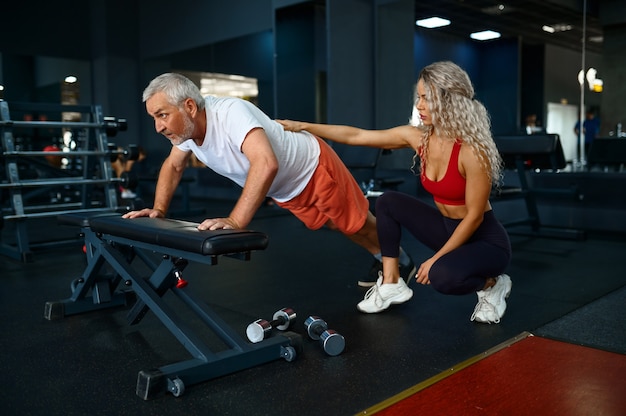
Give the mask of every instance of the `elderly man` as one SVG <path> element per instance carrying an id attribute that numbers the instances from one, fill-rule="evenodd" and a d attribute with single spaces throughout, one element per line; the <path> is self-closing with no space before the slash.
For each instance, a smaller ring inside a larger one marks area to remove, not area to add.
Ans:
<path id="1" fill-rule="evenodd" d="M 242 187 L 241 194 L 227 218 L 206 218 L 199 226 L 200 230 L 238 229 L 247 227 L 257 210 L 268 195 L 280 206 L 290 211 L 310 229 L 316 230 L 325 225 L 331 229 L 338 230 L 376 257 L 372 270 L 376 272 L 382 268 L 375 219 L 369 209 L 369 204 L 355 180 L 330 146 L 321 139 L 306 132 L 289 132 L 251 103 L 237 98 L 202 97 L 198 87 L 186 77 L 173 73 L 165 73 L 152 80 L 142 95 L 147 112 L 154 120 L 156 131 L 170 140 L 172 147 L 169 155 L 162 165 L 157 183 L 153 207 L 125 214 L 126 219 L 144 216 L 165 217 L 177 186 L 192 154 L 200 161 L 217 173 L 230 179 Z M 403 277 L 408 280 L 416 271 L 408 255 L 403 253 L 402 264 Z M 370 276 L 371 283 L 361 281 L 361 285 L 372 285 L 378 276 Z"/>

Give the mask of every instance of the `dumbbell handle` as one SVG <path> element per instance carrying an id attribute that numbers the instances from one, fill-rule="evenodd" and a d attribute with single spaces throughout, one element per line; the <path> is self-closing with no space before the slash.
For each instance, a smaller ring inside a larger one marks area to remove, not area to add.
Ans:
<path id="1" fill-rule="evenodd" d="M 268 321 L 264 319 L 259 319 L 248 325 L 246 332 L 248 338 L 251 342 L 256 343 L 261 342 L 266 336 L 269 331 L 273 328 L 283 331 L 289 328 L 289 327 L 296 318 L 295 312 L 290 308 L 284 308 L 274 313 L 272 321 Z"/>
<path id="2" fill-rule="evenodd" d="M 328 330 L 324 328 L 321 326 L 312 327 L 310 332 L 315 335 L 315 339 L 319 339 L 322 334 Z"/>
<path id="3" fill-rule="evenodd" d="M 275 312 L 272 319 L 270 323 L 271 326 L 283 331 L 289 328 L 289 327 L 296 318 L 296 314 L 294 310 L 290 308 L 284 308 Z"/>
<path id="4" fill-rule="evenodd" d="M 285 324 L 289 323 L 289 321 L 286 317 L 282 316 L 280 316 L 276 318 L 269 322 L 270 326 L 273 327 L 277 328 L 281 327 Z"/>

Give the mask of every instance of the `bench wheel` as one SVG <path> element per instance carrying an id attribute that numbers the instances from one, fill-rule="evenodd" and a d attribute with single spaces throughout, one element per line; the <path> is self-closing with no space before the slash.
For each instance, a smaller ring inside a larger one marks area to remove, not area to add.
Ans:
<path id="1" fill-rule="evenodd" d="M 169 387 L 169 391 L 173 394 L 174 397 L 179 397 L 184 393 L 185 389 L 185 387 L 183 381 L 179 378 L 173 378 L 175 379 L 168 380 Z"/>
<path id="2" fill-rule="evenodd" d="M 291 362 L 295 360 L 297 354 L 295 348 L 291 346 L 286 346 L 281 348 L 281 355 L 287 362 Z"/>

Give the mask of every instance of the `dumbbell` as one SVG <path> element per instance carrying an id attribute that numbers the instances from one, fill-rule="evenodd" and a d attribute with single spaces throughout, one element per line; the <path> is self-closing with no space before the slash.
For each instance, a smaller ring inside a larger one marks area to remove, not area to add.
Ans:
<path id="1" fill-rule="evenodd" d="M 249 324 L 246 330 L 246 334 L 249 341 L 253 343 L 257 343 L 263 341 L 268 335 L 272 328 L 275 328 L 279 330 L 284 331 L 288 329 L 296 319 L 296 314 L 294 310 L 290 308 L 283 308 L 274 313 L 272 321 L 268 321 L 264 319 L 259 319 Z"/>
<path id="2" fill-rule="evenodd" d="M 139 183 L 139 178 L 137 174 L 131 171 L 124 171 L 120 176 L 119 181 L 123 187 L 127 189 L 134 190 L 136 189 Z"/>
<path id="3" fill-rule="evenodd" d="M 127 120 L 121 118 L 117 119 L 114 117 L 106 116 L 108 117 L 103 117 L 103 123 L 105 130 L 105 132 L 108 137 L 115 137 L 118 131 L 126 131 L 128 126 Z"/>
<path id="4" fill-rule="evenodd" d="M 319 340 L 324 350 L 328 355 L 333 356 L 341 354 L 345 347 L 345 338 L 334 330 L 332 329 L 328 329 L 327 323 L 318 316 L 309 316 L 304 323 L 310 338 L 314 340 Z"/>
<path id="5" fill-rule="evenodd" d="M 126 149 L 119 148 L 113 143 L 108 142 L 107 145 L 107 151 L 110 156 L 110 160 L 113 164 L 120 156 L 127 160 L 131 160 L 135 161 L 139 159 L 140 155 L 140 151 L 138 145 L 134 144 L 129 144 Z"/>

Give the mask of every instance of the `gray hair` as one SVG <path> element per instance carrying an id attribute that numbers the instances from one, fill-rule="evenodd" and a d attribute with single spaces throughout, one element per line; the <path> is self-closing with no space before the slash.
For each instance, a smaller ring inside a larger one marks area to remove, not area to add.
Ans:
<path id="1" fill-rule="evenodd" d="M 200 92 L 199 88 L 189 79 L 181 74 L 173 73 L 165 73 L 153 79 L 145 89 L 143 93 L 143 102 L 145 102 L 155 94 L 161 92 L 165 94 L 170 103 L 180 107 L 185 100 L 189 98 L 194 100 L 199 109 L 204 109 L 205 101 Z"/>

